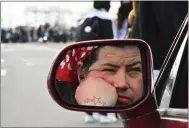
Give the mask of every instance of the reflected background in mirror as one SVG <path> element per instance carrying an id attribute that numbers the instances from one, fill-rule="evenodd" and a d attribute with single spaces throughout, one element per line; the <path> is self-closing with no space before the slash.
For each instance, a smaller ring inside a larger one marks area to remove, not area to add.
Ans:
<path id="1" fill-rule="evenodd" d="M 140 49 L 139 50 L 138 46 L 125 44 L 115 44 L 117 45 L 110 44 L 112 45 L 94 46 L 82 47 L 69 50 L 60 63 L 57 69 L 56 76 L 55 85 L 58 92 L 62 100 L 70 104 L 78 105 L 97 106 L 105 106 L 110 107 L 130 105 L 140 100 L 144 95 L 145 90 L 144 83 L 143 72 L 142 68 L 144 67 L 142 61 Z"/>

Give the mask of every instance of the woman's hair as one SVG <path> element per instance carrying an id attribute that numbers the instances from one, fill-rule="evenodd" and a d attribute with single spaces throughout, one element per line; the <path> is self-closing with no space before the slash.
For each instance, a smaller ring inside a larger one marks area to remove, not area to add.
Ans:
<path id="1" fill-rule="evenodd" d="M 90 67 L 93 63 L 97 61 L 98 58 L 98 54 L 101 47 L 99 47 L 96 49 L 87 57 L 85 59 L 83 62 L 83 63 L 80 67 L 80 78 L 81 80 L 85 78 L 85 73 L 86 75 Z"/>
<path id="2" fill-rule="evenodd" d="M 83 63 L 80 67 L 80 78 L 81 80 L 85 78 L 85 76 L 87 73 L 92 64 L 96 62 L 98 60 L 99 54 L 100 49 L 104 47 L 109 46 L 120 48 L 126 48 L 126 47 L 130 49 L 131 47 L 135 48 L 138 46 L 132 45 L 128 45 L 130 46 L 123 44 L 115 44 L 117 45 L 113 44 L 109 44 L 111 45 L 100 46 L 99 45 L 97 49 L 96 49 L 87 57 L 85 59 L 83 62 Z"/>
<path id="3" fill-rule="evenodd" d="M 108 12 L 110 8 L 110 1 L 94 1 L 93 5 L 95 9 L 106 9 Z"/>
<path id="4" fill-rule="evenodd" d="M 128 15 L 129 13 L 132 9 L 132 2 L 131 1 L 126 3 L 121 2 L 121 6 L 119 7 L 117 15 L 118 17 L 117 22 L 117 26 L 119 30 L 122 26 L 123 22 L 127 17 L 128 19 Z"/>

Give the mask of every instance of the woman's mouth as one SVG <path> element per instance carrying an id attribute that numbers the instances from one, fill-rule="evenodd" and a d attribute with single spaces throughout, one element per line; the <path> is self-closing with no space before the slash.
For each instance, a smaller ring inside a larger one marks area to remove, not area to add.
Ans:
<path id="1" fill-rule="evenodd" d="M 124 96 L 118 96 L 118 101 L 122 104 L 126 104 L 131 101 L 130 100 L 128 97 Z"/>

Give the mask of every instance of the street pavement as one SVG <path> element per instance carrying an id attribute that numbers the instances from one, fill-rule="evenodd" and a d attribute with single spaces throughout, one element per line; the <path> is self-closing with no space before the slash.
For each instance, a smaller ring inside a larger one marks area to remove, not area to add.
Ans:
<path id="1" fill-rule="evenodd" d="M 41 43 L 31 42 L 29 43 L 15 43 L 1 44 L 1 127 L 123 127 L 121 120 L 115 123 L 107 124 L 101 124 L 97 122 L 90 124 L 84 123 L 84 118 L 85 112 L 80 112 L 70 111 L 60 107 L 59 105 L 55 103 L 49 94 L 47 87 L 47 76 L 51 62 L 57 52 L 66 45 L 62 43 L 47 43 L 45 44 Z M 96 113 L 95 116 L 99 116 Z"/>

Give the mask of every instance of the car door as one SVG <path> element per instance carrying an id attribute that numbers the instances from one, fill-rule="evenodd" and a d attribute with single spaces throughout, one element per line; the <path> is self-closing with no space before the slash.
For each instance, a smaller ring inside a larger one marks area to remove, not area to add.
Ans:
<path id="1" fill-rule="evenodd" d="M 188 17 L 187 17 L 180 30 L 175 39 L 175 43 L 172 46 L 165 60 L 160 73 L 155 84 L 155 89 L 154 93 L 159 107 L 158 110 L 161 116 L 161 127 L 164 128 L 184 128 L 188 126 Z"/>

